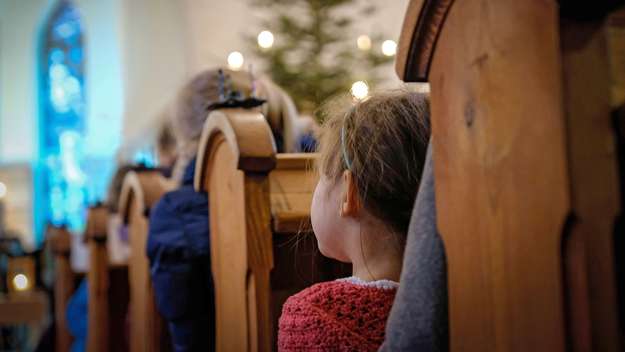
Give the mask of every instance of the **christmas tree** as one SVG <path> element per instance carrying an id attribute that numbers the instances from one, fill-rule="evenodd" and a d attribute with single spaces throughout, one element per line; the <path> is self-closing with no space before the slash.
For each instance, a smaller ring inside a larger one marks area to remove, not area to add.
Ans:
<path id="1" fill-rule="evenodd" d="M 247 39 L 256 55 L 263 64 L 263 68 L 275 82 L 287 90 L 300 110 L 306 113 L 312 113 L 328 98 L 338 94 L 348 92 L 355 81 L 366 81 L 369 86 L 376 84 L 379 80 L 376 68 L 392 60 L 392 55 L 386 56 L 379 50 L 374 49 L 374 45 L 382 42 L 381 35 L 373 33 L 358 36 L 354 27 L 356 18 L 369 17 L 375 13 L 376 8 L 368 2 L 356 0 L 251 0 L 254 7 L 265 10 L 267 17 L 261 23 L 263 31 L 258 37 L 249 35 Z"/>

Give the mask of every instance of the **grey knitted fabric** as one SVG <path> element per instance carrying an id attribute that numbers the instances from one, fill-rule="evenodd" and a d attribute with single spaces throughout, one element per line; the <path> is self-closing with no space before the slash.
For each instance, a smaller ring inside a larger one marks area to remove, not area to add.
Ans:
<path id="1" fill-rule="evenodd" d="M 432 147 L 430 142 L 423 174 L 413 212 L 409 229 L 400 284 L 386 327 L 386 338 L 379 351 L 398 351 L 443 352 L 448 351 L 448 325 L 446 261 L 443 243 L 437 231 L 432 152 Z"/>

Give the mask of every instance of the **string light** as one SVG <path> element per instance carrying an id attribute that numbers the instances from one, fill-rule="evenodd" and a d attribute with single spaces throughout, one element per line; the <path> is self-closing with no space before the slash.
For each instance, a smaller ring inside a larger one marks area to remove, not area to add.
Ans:
<path id="1" fill-rule="evenodd" d="M 356 81 L 358 82 L 354 82 L 351 88 L 351 93 L 353 97 L 359 100 L 361 100 L 367 97 L 369 92 L 369 88 L 367 84 L 363 81 Z"/>
<path id="2" fill-rule="evenodd" d="M 259 46 L 264 49 L 268 49 L 272 47 L 274 42 L 274 38 L 273 33 L 267 30 L 263 30 L 265 31 L 260 32 L 257 38 L 257 41 Z"/>
<path id="3" fill-rule="evenodd" d="M 382 44 L 382 53 L 386 56 L 394 56 L 396 53 L 397 49 L 397 45 L 395 41 L 391 40 L 385 40 Z"/>
<path id="4" fill-rule="evenodd" d="M 14 276 L 12 281 L 14 286 L 16 290 L 21 291 L 23 291 L 27 289 L 29 284 L 29 281 L 26 275 L 20 273 Z"/>
<path id="5" fill-rule="evenodd" d="M 357 47 L 361 50 L 363 51 L 367 51 L 371 49 L 372 43 L 370 37 L 366 35 L 360 35 L 357 39 Z"/>
<path id="6" fill-rule="evenodd" d="M 231 69 L 236 71 L 240 70 L 244 63 L 244 59 L 243 55 L 239 52 L 238 51 L 234 51 L 229 54 L 227 58 L 228 66 Z"/>

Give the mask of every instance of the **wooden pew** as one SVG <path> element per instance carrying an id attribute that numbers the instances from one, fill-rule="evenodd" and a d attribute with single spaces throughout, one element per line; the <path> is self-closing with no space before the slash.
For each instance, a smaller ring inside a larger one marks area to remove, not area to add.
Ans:
<path id="1" fill-rule="evenodd" d="M 399 45 L 396 70 L 405 82 L 430 82 L 438 228 L 445 243 L 448 262 L 450 345 L 451 351 L 619 351 L 612 236 L 613 224 L 619 209 L 615 154 L 609 112 L 609 82 L 602 20 L 578 21 L 559 17 L 558 1 L 481 0 L 477 1 L 412 0 L 408 7 Z M 579 18 L 583 18 L 607 1 L 598 1 L 584 6 Z"/>
<path id="2" fill-rule="evenodd" d="M 171 343 L 165 322 L 157 311 L 155 303 L 149 268 L 149 263 L 146 253 L 146 247 L 148 230 L 149 210 L 160 198 L 167 191 L 173 189 L 173 184 L 162 176 L 159 171 L 151 170 L 131 171 L 125 177 L 121 192 L 119 209 L 124 222 L 128 227 L 131 252 L 128 264 L 130 289 L 130 350 L 134 352 L 141 351 L 169 351 Z"/>
<path id="3" fill-rule="evenodd" d="M 276 154 L 275 145 L 269 126 L 261 114 L 252 110 L 224 109 L 211 112 L 205 124 L 198 151 L 195 179 L 195 189 L 209 192 L 209 202 L 212 270 L 215 284 L 216 328 L 216 351 L 269 351 L 275 349 L 277 322 L 284 300 L 290 295 L 318 281 L 327 280 L 346 273 L 347 269 L 324 259 L 314 250 L 315 240 L 311 233 L 309 214 L 312 192 L 316 183 L 316 174 L 311 170 L 315 155 L 307 154 Z M 299 252 L 294 249 L 298 242 L 298 233 L 301 237 Z"/>
<path id="4" fill-rule="evenodd" d="M 63 227 L 57 227 L 49 226 L 46 232 L 47 242 L 50 246 L 54 256 L 54 274 L 55 278 L 54 289 L 55 332 L 56 338 L 56 351 L 63 352 L 70 350 L 72 339 L 67 327 L 66 314 L 67 303 L 75 289 L 75 284 L 76 280 L 75 275 L 71 268 L 70 262 L 71 244 L 71 235 L 67 229 Z"/>
<path id="5" fill-rule="evenodd" d="M 105 206 L 95 206 L 88 209 L 85 236 L 88 242 L 89 252 L 89 269 L 88 273 L 89 301 L 88 330 L 87 351 L 127 351 L 128 347 L 124 338 L 129 296 L 128 267 L 123 264 L 111 265 L 107 245 L 109 212 Z"/>
<path id="6" fill-rule="evenodd" d="M 108 292 L 109 288 L 108 265 L 108 255 L 106 246 L 107 232 L 107 224 L 108 212 L 106 207 L 90 207 L 87 214 L 86 228 L 84 236 L 88 243 L 89 253 L 89 267 L 87 276 L 88 282 L 88 327 L 87 350 L 91 352 L 101 352 L 108 351 L 109 337 L 108 325 L 109 319 L 108 311 L 109 307 Z"/>

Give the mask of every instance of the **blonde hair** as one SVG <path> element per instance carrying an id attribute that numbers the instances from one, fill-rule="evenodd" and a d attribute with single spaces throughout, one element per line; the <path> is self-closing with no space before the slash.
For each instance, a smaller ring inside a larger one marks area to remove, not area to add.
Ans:
<path id="1" fill-rule="evenodd" d="M 376 94 L 354 105 L 337 100 L 327 105 L 323 112 L 326 119 L 322 128 L 319 146 L 320 156 L 319 163 L 320 173 L 337 183 L 344 171 L 349 169 L 353 174 L 358 192 L 365 209 L 388 225 L 394 232 L 406 235 L 411 213 L 423 169 L 429 135 L 429 104 L 425 94 L 403 91 L 390 91 Z"/>

